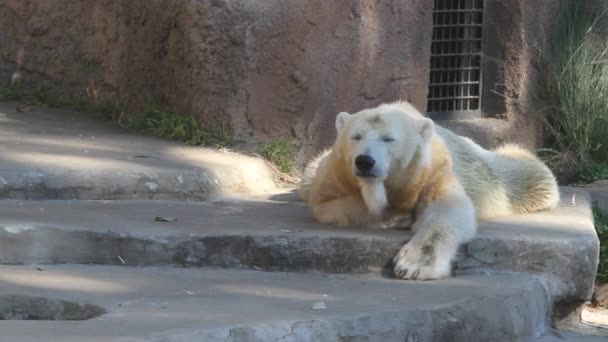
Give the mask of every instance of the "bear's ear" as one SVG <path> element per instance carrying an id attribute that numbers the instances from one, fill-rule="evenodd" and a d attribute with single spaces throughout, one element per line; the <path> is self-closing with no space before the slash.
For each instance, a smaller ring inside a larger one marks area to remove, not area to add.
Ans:
<path id="1" fill-rule="evenodd" d="M 422 118 L 419 124 L 419 131 L 425 142 L 429 142 L 433 134 L 434 128 L 434 124 L 432 120 L 427 118 Z"/>
<path id="2" fill-rule="evenodd" d="M 336 119 L 336 124 L 335 122 L 337 132 L 340 132 L 344 126 L 346 120 L 352 115 L 346 112 L 340 112 L 339 114 L 338 112 Z"/>

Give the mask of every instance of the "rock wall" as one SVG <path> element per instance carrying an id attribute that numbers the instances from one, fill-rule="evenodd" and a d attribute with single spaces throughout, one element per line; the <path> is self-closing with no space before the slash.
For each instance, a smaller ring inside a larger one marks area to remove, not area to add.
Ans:
<path id="1" fill-rule="evenodd" d="M 335 1 L 311 0 L 97 0 L 60 0 L 46 1 L 0 0 L 0 81 L 7 82 L 16 74 L 27 87 L 41 86 L 58 94 L 114 100 L 129 111 L 136 111 L 149 102 L 158 103 L 174 111 L 198 116 L 206 126 L 227 125 L 233 130 L 235 140 L 247 143 L 293 137 L 300 145 L 298 160 L 303 160 L 331 142 L 334 136 L 334 117 L 338 111 L 354 111 L 386 101 L 401 99 L 410 101 L 421 110 L 425 111 L 428 82 L 433 0 L 357 0 Z M 489 148 L 506 141 L 516 141 L 531 147 L 542 146 L 542 111 L 545 106 L 542 96 L 542 53 L 563 0 L 486 0 L 485 27 L 484 111 L 487 118 L 441 123 L 457 132 L 470 136 Z"/>
<path id="2" fill-rule="evenodd" d="M 412 102 L 421 110 L 425 110 L 432 20 L 432 1 L 418 0 L 371 1 L 367 0 L 334 1 L 312 0 L 209 0 L 187 1 L 151 0 L 93 1 L 65 0 L 43 1 L 3 0 L 0 5 L 0 77 L 5 83 L 18 71 L 22 83 L 29 86 L 42 86 L 58 94 L 113 99 L 129 110 L 136 110 L 149 101 L 160 103 L 178 112 L 198 115 L 206 125 L 229 124 L 237 140 L 248 142 L 269 140 L 280 137 L 291 137 L 302 143 L 300 157 L 310 154 L 330 142 L 334 134 L 334 116 L 339 111 L 356 111 L 364 107 L 401 98 Z"/>

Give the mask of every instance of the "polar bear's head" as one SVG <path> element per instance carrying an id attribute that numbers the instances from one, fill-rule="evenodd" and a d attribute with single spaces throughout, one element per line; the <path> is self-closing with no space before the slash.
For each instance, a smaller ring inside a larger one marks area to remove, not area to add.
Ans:
<path id="1" fill-rule="evenodd" d="M 336 127 L 338 134 L 336 146 L 344 156 L 344 160 L 348 163 L 353 175 L 362 181 L 385 181 L 393 171 L 406 168 L 416 157 L 419 163 L 430 164 L 430 143 L 434 130 L 434 124 L 431 120 L 422 116 L 413 106 L 406 102 L 398 102 L 391 104 L 387 104 L 371 109 L 367 109 L 351 115 L 345 112 L 339 113 L 336 118 Z"/>

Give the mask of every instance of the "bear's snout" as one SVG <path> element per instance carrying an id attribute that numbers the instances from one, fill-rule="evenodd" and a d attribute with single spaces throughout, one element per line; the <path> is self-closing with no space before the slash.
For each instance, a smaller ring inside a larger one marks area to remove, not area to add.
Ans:
<path id="1" fill-rule="evenodd" d="M 367 155 L 360 155 L 356 157 L 355 161 L 355 165 L 357 169 L 360 173 L 359 175 L 362 176 L 369 176 L 369 172 L 371 171 L 375 164 L 375 160 L 371 157 Z"/>

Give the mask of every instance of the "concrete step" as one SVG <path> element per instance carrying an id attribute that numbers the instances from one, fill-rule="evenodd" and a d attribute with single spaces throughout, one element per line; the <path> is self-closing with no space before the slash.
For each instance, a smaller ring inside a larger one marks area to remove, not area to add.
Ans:
<path id="1" fill-rule="evenodd" d="M 63 300 L 105 309 L 105 315 L 82 321 L 36 321 L 0 320 L 1 341 L 132 341 L 304 341 L 308 342 L 357 341 L 534 341 L 547 333 L 550 305 L 545 287 L 537 277 L 518 275 L 464 275 L 445 280 L 428 282 L 398 281 L 376 277 L 346 275 L 340 276 L 311 273 L 293 273 L 201 268 L 189 269 L 78 265 L 53 265 L 40 270 L 30 266 L 0 266 L 0 315 L 15 315 L 10 303 L 31 298 L 50 298 L 52 302 Z M 29 305 L 21 308 L 21 316 L 32 315 L 49 308 Z M 62 311 L 76 311 L 77 304 Z"/>
<path id="2" fill-rule="evenodd" d="M 5 200 L 0 202 L 0 264 L 24 264 L 87 263 L 138 266 L 142 265 L 213 266 L 244 268 L 269 271 L 317 271 L 336 274 L 368 274 L 390 276 L 392 255 L 410 238 L 407 230 L 344 228 L 320 225 L 314 222 L 307 207 L 288 194 L 267 199 L 224 199 L 206 202 L 128 201 L 24 201 Z M 455 266 L 457 271 L 517 272 L 536 275 L 544 281 L 555 309 L 569 311 L 572 303 L 581 303 L 590 299 L 598 257 L 598 243 L 586 193 L 564 188 L 562 205 L 553 211 L 503 218 L 481 222 L 478 237 L 462 248 Z M 158 216 L 171 222 L 155 221 Z"/>
<path id="3" fill-rule="evenodd" d="M 167 140 L 138 134 L 105 121 L 97 120 L 89 113 L 35 108 L 26 112 L 17 112 L 15 103 L 0 103 L 0 198 L 29 199 L 105 199 L 132 198 L 181 200 L 185 199 L 200 200 L 216 194 L 257 194 L 276 191 L 277 185 L 274 172 L 264 160 L 233 153 L 198 147 L 187 146 Z"/>

